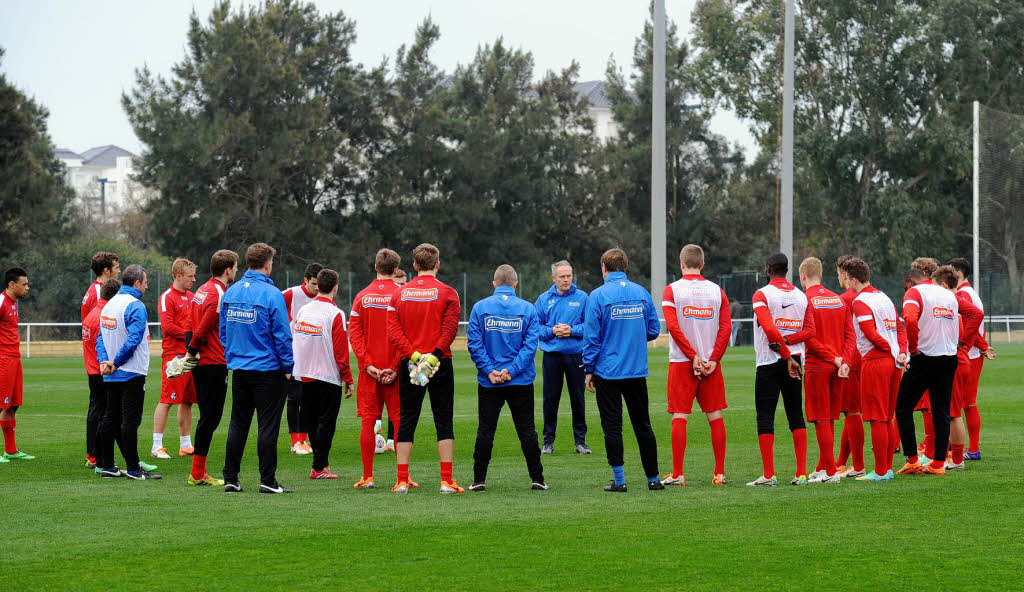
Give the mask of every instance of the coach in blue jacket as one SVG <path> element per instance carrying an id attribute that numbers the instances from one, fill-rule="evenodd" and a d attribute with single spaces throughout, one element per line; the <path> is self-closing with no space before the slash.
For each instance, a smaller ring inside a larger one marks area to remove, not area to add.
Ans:
<path id="1" fill-rule="evenodd" d="M 484 491 L 487 471 L 500 412 L 504 404 L 508 403 L 526 462 L 534 490 L 546 490 L 535 424 L 533 384 L 536 376 L 535 357 L 541 328 L 533 305 L 516 296 L 517 274 L 512 266 L 505 264 L 495 270 L 493 285 L 495 290 L 493 295 L 476 303 L 471 312 L 467 330 L 469 352 L 478 369 L 478 412 L 479 424 L 474 452 L 474 481 L 469 491 Z"/>
<path id="2" fill-rule="evenodd" d="M 637 440 L 643 467 L 651 490 L 665 489 L 659 480 L 656 441 L 650 422 L 647 386 L 648 366 L 647 342 L 656 339 L 660 332 L 660 323 L 650 294 L 643 287 L 628 280 L 625 272 L 628 264 L 626 253 L 617 247 L 603 253 L 601 261 L 605 283 L 590 294 L 585 315 L 583 361 L 586 372 L 586 389 L 595 392 L 604 435 L 608 461 L 613 471 L 613 482 L 603 489 L 612 492 L 627 492 L 623 466 L 622 403 L 624 399 Z"/>
<path id="3" fill-rule="evenodd" d="M 552 287 L 538 297 L 535 305 L 541 329 L 540 338 L 540 349 L 544 352 L 542 364 L 543 378 L 543 415 L 544 421 L 542 454 L 553 454 L 559 406 L 562 391 L 563 375 L 568 388 L 572 415 L 575 452 L 589 455 L 591 451 L 586 444 L 587 425 L 585 417 L 584 372 L 582 358 L 584 312 L 588 294 L 573 284 L 573 270 L 569 261 L 561 260 L 552 265 Z"/>
<path id="4" fill-rule="evenodd" d="M 257 418 L 257 448 L 260 476 L 260 493 L 291 493 L 276 481 L 277 444 L 283 407 L 286 399 L 286 380 L 290 379 L 293 365 L 291 332 L 284 298 L 270 277 L 276 250 L 264 243 L 255 243 L 246 250 L 247 272 L 225 292 L 220 301 L 220 336 L 224 349 L 227 368 L 232 371 L 232 409 L 228 433 L 223 474 L 226 492 L 242 492 L 238 477 L 241 462 L 254 411 Z"/>

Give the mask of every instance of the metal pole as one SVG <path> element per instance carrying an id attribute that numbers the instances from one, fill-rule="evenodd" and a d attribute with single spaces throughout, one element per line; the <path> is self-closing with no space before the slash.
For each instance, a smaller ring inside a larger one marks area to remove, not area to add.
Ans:
<path id="1" fill-rule="evenodd" d="M 980 130 L 979 126 L 980 118 L 980 105 L 978 101 L 973 101 L 973 177 L 972 181 L 973 197 L 973 276 L 974 289 L 980 294 L 979 272 L 980 254 L 979 246 L 980 241 L 979 232 L 980 227 L 979 214 L 980 184 L 979 176 L 980 164 L 980 147 L 979 142 Z"/>
<path id="2" fill-rule="evenodd" d="M 794 73 L 794 0 L 786 0 L 785 5 L 784 58 L 782 148 L 780 234 L 780 250 L 790 261 L 790 271 L 786 277 L 791 277 L 793 262 L 793 145 L 794 124 L 793 117 L 794 108 L 793 95 Z"/>
<path id="3" fill-rule="evenodd" d="M 651 243 L 651 295 L 654 302 L 660 302 L 666 283 L 666 153 L 665 110 L 666 106 L 665 89 L 666 17 L 664 0 L 655 0 L 654 5 L 653 72 L 652 89 L 652 122 Z"/>
<path id="4" fill-rule="evenodd" d="M 26 357 L 31 359 L 31 325 L 27 325 L 26 330 Z"/>
<path id="5" fill-rule="evenodd" d="M 352 271 L 347 272 L 348 284 L 348 305 L 351 305 L 353 301 L 352 288 Z"/>
<path id="6" fill-rule="evenodd" d="M 469 306 L 467 296 L 467 273 L 463 271 L 463 287 L 462 304 L 461 309 L 464 315 L 468 320 L 468 313 L 466 312 Z"/>

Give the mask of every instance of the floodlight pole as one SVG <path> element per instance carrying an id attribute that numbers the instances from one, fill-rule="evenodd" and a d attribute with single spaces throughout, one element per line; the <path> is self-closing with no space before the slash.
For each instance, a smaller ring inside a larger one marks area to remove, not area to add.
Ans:
<path id="1" fill-rule="evenodd" d="M 793 258 L 793 185 L 794 163 L 793 158 L 794 112 L 793 86 L 794 80 L 794 0 L 786 0 L 785 5 L 784 55 L 782 141 L 781 193 L 780 208 L 780 250 L 790 261 L 790 271 L 795 265 Z M 791 271 L 786 275 L 791 278 Z"/>
<path id="2" fill-rule="evenodd" d="M 666 107 L 665 90 L 665 69 L 666 17 L 664 0 L 654 0 L 654 11 L 653 70 L 652 85 L 652 149 L 651 212 L 651 293 L 654 302 L 660 303 L 666 283 L 666 150 L 665 111 Z"/>
<path id="3" fill-rule="evenodd" d="M 973 217 L 972 239 L 973 245 L 973 258 L 972 262 L 973 276 L 973 288 L 980 293 L 980 239 L 979 235 L 980 225 L 979 215 L 980 211 L 980 181 L 979 176 L 980 166 L 980 146 L 979 142 L 980 134 L 980 105 L 978 101 L 973 101 L 973 177 L 972 181 L 973 203 L 972 213 Z"/>

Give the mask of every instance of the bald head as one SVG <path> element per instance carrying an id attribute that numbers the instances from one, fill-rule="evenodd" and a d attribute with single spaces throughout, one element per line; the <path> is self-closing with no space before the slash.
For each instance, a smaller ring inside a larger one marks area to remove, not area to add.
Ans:
<path id="1" fill-rule="evenodd" d="M 494 287 L 505 286 L 515 287 L 517 283 L 518 279 L 517 273 L 511 265 L 506 264 L 502 264 L 495 270 L 493 282 Z"/>

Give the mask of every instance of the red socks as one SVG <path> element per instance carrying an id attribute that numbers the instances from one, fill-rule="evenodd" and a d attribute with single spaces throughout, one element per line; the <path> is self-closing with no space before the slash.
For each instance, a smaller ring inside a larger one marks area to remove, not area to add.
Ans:
<path id="1" fill-rule="evenodd" d="M 864 452 L 865 438 L 864 426 L 860 414 L 851 416 L 847 416 L 846 425 L 849 431 L 849 443 L 851 451 L 852 460 L 852 464 L 855 471 L 862 471 L 865 467 Z"/>
<path id="2" fill-rule="evenodd" d="M 302 441 L 300 438 L 300 434 L 292 432 L 293 433 L 290 433 L 291 442 L 292 446 L 293 446 Z"/>
<path id="3" fill-rule="evenodd" d="M 888 469 L 886 461 L 886 457 L 891 454 L 888 442 L 888 426 L 886 422 L 876 421 L 870 421 L 870 432 L 872 448 L 875 461 L 875 466 L 874 470 L 877 475 L 883 476 L 887 473 Z"/>
<path id="4" fill-rule="evenodd" d="M 848 414 L 844 419 L 844 423 L 841 435 L 840 442 L 839 456 L 837 460 L 837 465 L 846 465 L 847 461 L 849 458 L 851 450 L 849 429 L 850 419 Z"/>
<path id="5" fill-rule="evenodd" d="M 953 463 L 958 464 L 962 463 L 964 460 L 964 444 L 952 444 L 952 457 Z"/>
<path id="6" fill-rule="evenodd" d="M 453 480 L 452 476 L 453 468 L 453 462 L 440 461 L 440 467 L 441 481 L 451 483 Z"/>
<path id="7" fill-rule="evenodd" d="M 964 409 L 964 418 L 968 434 L 969 442 L 968 451 L 974 453 L 980 451 L 980 429 L 981 423 L 979 410 L 975 404 Z"/>
<path id="8" fill-rule="evenodd" d="M 934 458 L 933 443 L 934 445 L 934 437 L 932 420 L 932 416 L 929 409 L 923 409 L 922 414 L 925 436 L 925 437 L 922 443 L 924 448 L 924 454 L 930 458 Z"/>
<path id="9" fill-rule="evenodd" d="M 16 422 L 15 418 L 10 420 L 0 420 L 0 428 L 2 428 L 3 438 L 4 436 L 5 452 L 8 454 L 13 454 L 18 452 L 18 448 L 15 439 L 15 428 Z"/>
<path id="10" fill-rule="evenodd" d="M 409 473 L 409 464 L 397 464 L 397 483 L 410 482 Z"/>
<path id="11" fill-rule="evenodd" d="M 299 438 L 299 442 L 308 442 L 308 433 L 300 433 L 298 434 Z"/>
<path id="12" fill-rule="evenodd" d="M 202 479 L 207 474 L 206 461 L 207 457 L 196 454 L 193 454 L 193 459 L 192 464 L 191 475 L 195 480 Z"/>
<path id="13" fill-rule="evenodd" d="M 888 426 L 889 431 L 888 436 L 888 440 L 890 451 L 891 453 L 895 454 L 896 450 L 900 447 L 900 438 L 898 430 L 898 426 L 894 418 L 889 421 Z"/>
<path id="14" fill-rule="evenodd" d="M 671 441 L 673 465 L 672 477 L 677 477 L 683 474 L 684 459 L 687 437 L 687 418 L 673 418 L 671 422 Z"/>
<path id="15" fill-rule="evenodd" d="M 758 434 L 759 446 L 762 458 L 763 468 L 763 473 L 765 478 L 772 478 L 775 474 L 773 453 L 774 441 L 774 434 Z"/>
<path id="16" fill-rule="evenodd" d="M 831 421 L 820 421 L 814 423 L 816 439 L 819 449 L 819 459 L 818 470 L 824 470 L 827 475 L 831 476 L 835 474 L 836 470 L 835 460 L 833 454 L 834 439 L 833 424 Z"/>
<path id="17" fill-rule="evenodd" d="M 807 441 L 807 436 L 805 427 L 793 431 L 792 434 L 796 459 L 796 476 L 806 475 Z"/>
<path id="18" fill-rule="evenodd" d="M 710 430 L 715 462 L 715 475 L 724 474 L 724 467 L 726 447 L 726 431 L 723 418 L 719 418 L 709 422 Z"/>
<path id="19" fill-rule="evenodd" d="M 373 476 L 375 437 L 374 431 L 375 419 L 367 417 L 361 419 L 361 426 L 359 442 L 363 469 L 363 478 L 367 479 Z"/>

